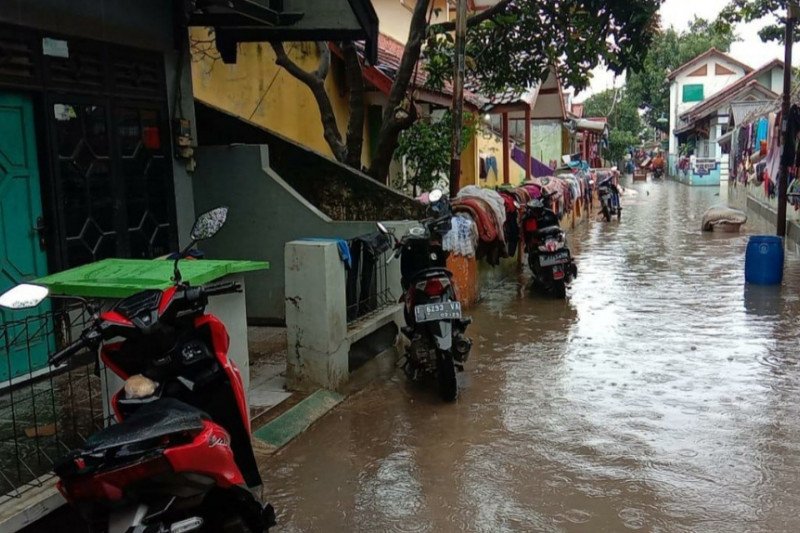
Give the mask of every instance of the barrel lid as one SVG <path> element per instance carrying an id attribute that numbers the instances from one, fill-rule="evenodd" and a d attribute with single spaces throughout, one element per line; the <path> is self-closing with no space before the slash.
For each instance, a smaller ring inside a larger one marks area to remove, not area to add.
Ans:
<path id="1" fill-rule="evenodd" d="M 749 242 L 776 242 L 778 243 L 782 242 L 782 238 L 778 236 L 774 235 L 753 235 L 749 237 Z"/>

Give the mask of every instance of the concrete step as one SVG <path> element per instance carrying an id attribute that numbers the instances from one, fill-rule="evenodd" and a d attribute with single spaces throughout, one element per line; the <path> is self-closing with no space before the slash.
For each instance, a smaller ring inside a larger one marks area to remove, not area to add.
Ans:
<path id="1" fill-rule="evenodd" d="M 303 432 L 317 420 L 323 416 L 337 405 L 345 398 L 341 395 L 335 392 L 319 389 L 293 407 L 254 432 L 255 437 L 265 442 L 269 446 L 276 449 L 282 447 Z"/>

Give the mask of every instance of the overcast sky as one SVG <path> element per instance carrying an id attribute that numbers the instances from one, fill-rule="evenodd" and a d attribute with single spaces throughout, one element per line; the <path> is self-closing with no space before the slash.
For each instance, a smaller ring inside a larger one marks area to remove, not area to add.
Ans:
<path id="1" fill-rule="evenodd" d="M 736 27 L 736 31 L 741 41 L 733 43 L 730 54 L 735 58 L 755 68 L 762 65 L 775 58 L 783 59 L 783 48 L 776 43 L 764 44 L 757 34 L 759 29 L 771 21 L 771 19 L 764 19 L 750 24 L 741 24 Z M 662 26 L 667 27 L 671 25 L 678 30 L 685 30 L 693 16 L 709 19 L 714 19 L 729 0 L 666 0 L 661 9 Z M 577 100 L 582 101 L 591 94 L 610 88 L 615 84 L 619 86 L 623 83 L 622 79 L 616 78 L 602 67 L 594 71 L 594 78 L 589 89 L 579 94 Z M 800 64 L 800 58 L 796 58 L 796 54 L 800 53 L 800 47 L 795 46 L 793 60 L 794 65 Z"/>

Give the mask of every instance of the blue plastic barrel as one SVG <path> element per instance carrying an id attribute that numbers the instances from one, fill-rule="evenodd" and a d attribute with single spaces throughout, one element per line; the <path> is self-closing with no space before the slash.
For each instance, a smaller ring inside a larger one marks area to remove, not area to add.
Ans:
<path id="1" fill-rule="evenodd" d="M 781 237 L 770 235 L 754 235 L 749 238 L 746 252 L 745 267 L 745 279 L 747 283 L 759 285 L 776 285 L 781 283 L 783 274 L 784 254 L 783 243 Z"/>

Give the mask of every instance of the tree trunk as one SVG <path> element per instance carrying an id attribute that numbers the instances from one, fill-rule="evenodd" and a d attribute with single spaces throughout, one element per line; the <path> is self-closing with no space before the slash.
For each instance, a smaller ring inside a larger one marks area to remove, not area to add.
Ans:
<path id="1" fill-rule="evenodd" d="M 387 105 L 383 115 L 383 123 L 378 135 L 377 146 L 369 171 L 370 175 L 377 180 L 386 183 L 388 178 L 389 167 L 396 147 L 399 134 L 405 129 L 411 126 L 416 119 L 416 109 L 412 102 L 407 100 L 408 90 L 420 55 L 422 43 L 427 31 L 427 12 L 431 0 L 418 0 L 413 11 L 408 37 L 401 62 L 391 89 Z"/>
<path id="2" fill-rule="evenodd" d="M 351 40 L 340 44 L 344 59 L 347 83 L 349 91 L 349 109 L 350 113 L 346 141 L 346 158 L 344 162 L 349 166 L 361 170 L 361 159 L 363 144 L 364 122 L 365 121 L 364 84 L 361 64 L 355 46 Z"/>
<path id="3" fill-rule="evenodd" d="M 347 148 L 342 140 L 330 99 L 325 88 L 325 83 L 330 67 L 331 60 L 330 51 L 326 42 L 318 42 L 317 47 L 320 54 L 320 64 L 315 72 L 305 71 L 290 58 L 284 49 L 282 42 L 271 42 L 270 44 L 276 54 L 276 64 L 284 68 L 294 77 L 306 85 L 311 91 L 318 105 L 324 132 L 324 137 L 336 159 L 341 162 L 346 162 L 347 156 Z"/>

